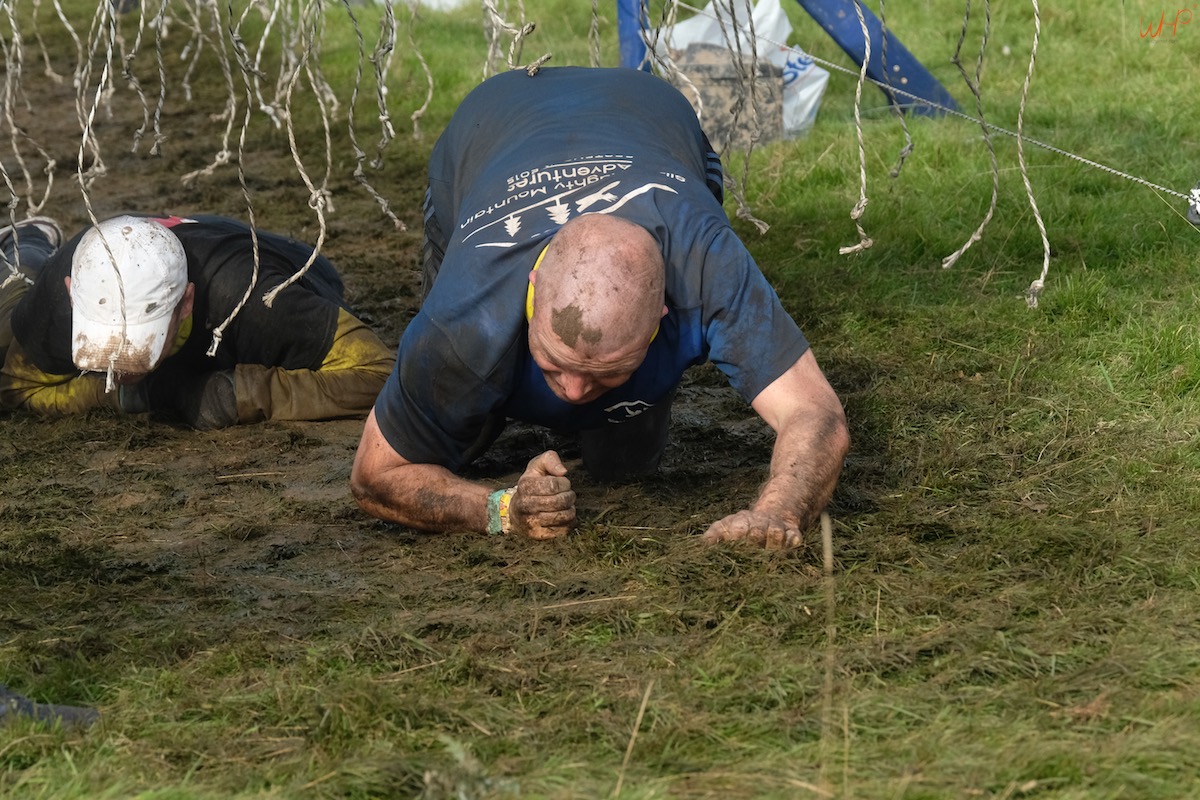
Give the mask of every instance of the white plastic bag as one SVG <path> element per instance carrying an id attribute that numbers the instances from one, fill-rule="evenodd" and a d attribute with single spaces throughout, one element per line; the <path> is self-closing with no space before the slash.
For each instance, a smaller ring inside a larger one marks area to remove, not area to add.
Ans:
<path id="1" fill-rule="evenodd" d="M 814 124 L 829 76 L 829 72 L 815 64 L 812 57 L 797 47 L 788 49 L 783 70 L 783 118 L 785 139 L 804 135 Z"/>
<path id="2" fill-rule="evenodd" d="M 700 13 L 661 32 L 656 50 L 660 57 L 670 60 L 670 50 L 685 50 L 690 44 L 707 44 L 748 53 L 751 46 L 751 20 L 755 39 L 755 54 L 783 71 L 782 99 L 783 136 L 789 138 L 804 134 L 814 123 L 829 76 L 828 72 L 815 64 L 812 58 L 797 46 L 787 47 L 786 42 L 793 28 L 778 0 L 760 0 L 750 9 L 750 0 L 736 0 L 732 3 L 708 3 Z M 734 20 L 728 19 L 731 4 Z"/>

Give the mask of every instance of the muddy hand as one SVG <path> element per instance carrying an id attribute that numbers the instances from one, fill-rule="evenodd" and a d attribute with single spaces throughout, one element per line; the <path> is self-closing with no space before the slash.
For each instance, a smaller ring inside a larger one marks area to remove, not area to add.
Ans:
<path id="1" fill-rule="evenodd" d="M 800 546 L 803 541 L 800 531 L 795 522 L 776 515 L 758 511 L 744 510 L 714 522 L 704 534 L 703 539 L 706 544 L 713 544 L 721 542 L 746 541 L 769 550 L 791 549 Z"/>
<path id="2" fill-rule="evenodd" d="M 575 502 L 576 496 L 566 475 L 567 469 L 555 451 L 547 451 L 531 460 L 518 482 L 510 504 L 509 513 L 513 532 L 535 539 L 550 539 L 565 536 L 574 525 L 576 517 Z"/>

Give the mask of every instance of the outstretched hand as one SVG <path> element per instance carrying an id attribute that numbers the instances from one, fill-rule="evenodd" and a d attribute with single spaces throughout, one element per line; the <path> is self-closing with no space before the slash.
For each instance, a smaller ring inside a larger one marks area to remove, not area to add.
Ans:
<path id="1" fill-rule="evenodd" d="M 576 520 L 575 500 L 576 496 L 566 475 L 568 470 L 555 451 L 546 451 L 530 461 L 525 471 L 518 481 L 509 506 L 509 516 L 513 532 L 540 540 L 557 538 L 567 535 Z"/>
<path id="2" fill-rule="evenodd" d="M 743 510 L 714 522 L 703 535 L 703 539 L 706 544 L 715 544 L 721 542 L 746 541 L 769 550 L 779 550 L 799 547 L 803 542 L 802 535 L 796 522 L 771 513 L 749 510 Z"/>

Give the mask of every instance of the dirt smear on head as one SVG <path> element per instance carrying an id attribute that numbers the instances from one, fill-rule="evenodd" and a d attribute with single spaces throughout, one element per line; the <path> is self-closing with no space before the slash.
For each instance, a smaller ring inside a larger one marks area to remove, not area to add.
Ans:
<path id="1" fill-rule="evenodd" d="M 575 348 L 581 337 L 588 345 L 595 346 L 601 343 L 603 339 L 603 332 L 597 328 L 588 327 L 584 324 L 582 311 L 576 305 L 572 304 L 564 308 L 552 310 L 551 319 L 551 328 L 558 337 L 570 348 Z"/>

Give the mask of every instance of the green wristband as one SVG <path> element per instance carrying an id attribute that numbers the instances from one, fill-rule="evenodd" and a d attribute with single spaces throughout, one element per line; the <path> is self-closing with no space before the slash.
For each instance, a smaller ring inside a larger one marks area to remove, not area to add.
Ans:
<path id="1" fill-rule="evenodd" d="M 511 526 L 509 518 L 509 504 L 515 491 L 515 487 L 507 489 L 503 489 L 492 492 L 488 497 L 488 519 L 487 534 L 494 535 L 508 533 Z"/>
<path id="2" fill-rule="evenodd" d="M 490 535 L 496 535 L 501 533 L 501 524 L 499 512 L 499 502 L 504 490 L 498 490 L 490 494 L 487 501 L 488 517 L 487 533 Z"/>

